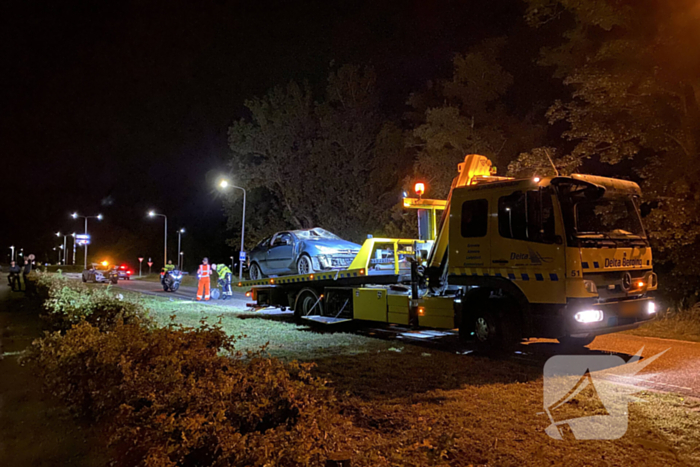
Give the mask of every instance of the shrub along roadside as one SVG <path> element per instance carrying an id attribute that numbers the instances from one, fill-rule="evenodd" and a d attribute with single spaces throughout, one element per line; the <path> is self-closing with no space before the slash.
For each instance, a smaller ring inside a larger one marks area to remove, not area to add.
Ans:
<path id="1" fill-rule="evenodd" d="M 144 319 L 145 310 L 137 304 L 110 296 L 110 291 L 93 292 L 81 284 L 54 277 L 39 277 L 39 287 L 47 297 L 45 308 L 55 331 L 34 342 L 32 350 L 24 360 L 36 365 L 48 389 L 78 414 L 106 427 L 117 464 L 127 466 L 277 465 L 282 466 L 322 465 L 328 451 L 336 449 L 343 424 L 330 409 L 333 393 L 309 373 L 310 366 L 296 363 L 287 364 L 263 356 L 262 351 L 242 353 L 235 350 L 235 340 L 216 327 L 191 328 L 172 326 L 157 328 Z"/>
<path id="2" fill-rule="evenodd" d="M 45 318 L 52 329 L 64 331 L 76 324 L 86 322 L 97 327 L 102 330 L 108 330 L 119 322 L 130 323 L 137 322 L 145 326 L 152 326 L 153 322 L 149 319 L 147 309 L 137 301 L 125 300 L 122 295 L 110 288 L 96 287 L 91 287 L 58 274 L 44 274 L 37 274 L 36 289 L 40 297 L 44 299 Z"/>

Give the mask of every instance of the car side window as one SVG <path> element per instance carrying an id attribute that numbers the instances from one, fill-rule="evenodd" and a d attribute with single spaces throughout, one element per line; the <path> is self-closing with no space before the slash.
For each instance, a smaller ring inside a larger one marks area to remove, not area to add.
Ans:
<path id="1" fill-rule="evenodd" d="M 291 234 L 287 233 L 281 233 L 276 236 L 273 242 L 272 246 L 276 246 L 289 245 L 292 243 L 291 238 Z"/>
<path id="2" fill-rule="evenodd" d="M 488 223 L 488 201 L 485 199 L 471 200 L 466 201 L 462 204 L 461 215 L 461 231 L 462 237 L 469 238 L 482 237 L 486 236 Z"/>
<path id="3" fill-rule="evenodd" d="M 555 236 L 555 230 L 554 211 L 551 192 L 548 188 L 524 192 L 519 191 L 503 197 L 499 198 L 498 209 L 498 215 L 499 233 L 501 237 L 541 243 L 552 243 Z"/>

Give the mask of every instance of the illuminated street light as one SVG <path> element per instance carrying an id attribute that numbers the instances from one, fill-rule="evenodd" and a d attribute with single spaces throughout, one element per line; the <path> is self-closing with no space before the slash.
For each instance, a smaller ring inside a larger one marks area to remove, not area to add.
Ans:
<path id="1" fill-rule="evenodd" d="M 164 226 L 164 268 L 166 264 L 167 266 L 167 216 L 163 214 L 159 214 L 157 213 L 153 210 L 152 210 L 148 212 L 148 216 L 153 218 L 154 217 L 163 217 L 165 221 Z"/>
<path id="2" fill-rule="evenodd" d="M 71 215 L 74 219 L 83 218 L 85 222 L 84 223 L 85 227 L 84 232 L 86 236 L 88 233 L 88 218 L 94 218 L 101 221 L 103 218 L 102 213 L 95 216 L 85 216 L 79 215 L 76 211 Z M 86 242 L 84 245 L 84 269 L 87 269 L 87 265 L 88 245 Z"/>
<path id="3" fill-rule="evenodd" d="M 182 256 L 183 256 L 181 248 L 181 237 L 184 232 L 185 234 L 185 229 L 181 227 L 178 231 L 178 270 L 182 270 Z"/>
<path id="4" fill-rule="evenodd" d="M 63 236 L 63 240 L 64 239 L 62 248 L 63 250 L 63 264 L 66 265 L 67 263 L 66 257 L 67 253 L 67 237 L 70 235 L 62 235 L 61 232 L 57 232 L 55 236 L 59 237 Z"/>
<path id="5" fill-rule="evenodd" d="M 14 246 L 10 246 L 11 252 L 11 261 L 15 261 L 15 248 Z"/>
<path id="6" fill-rule="evenodd" d="M 243 268 L 243 259 L 242 255 L 245 255 L 244 243 L 245 227 L 246 203 L 246 190 L 241 187 L 233 185 L 226 179 L 222 179 L 219 183 L 219 187 L 224 190 L 230 187 L 235 189 L 239 189 L 243 191 L 243 201 L 242 216 L 241 239 L 241 243 L 239 255 L 239 281 L 243 280 L 242 272 Z"/>

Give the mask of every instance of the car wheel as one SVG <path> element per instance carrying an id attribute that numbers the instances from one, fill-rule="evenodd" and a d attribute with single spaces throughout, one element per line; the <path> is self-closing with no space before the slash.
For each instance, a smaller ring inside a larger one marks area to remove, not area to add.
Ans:
<path id="1" fill-rule="evenodd" d="M 253 263 L 252 265 L 251 263 L 249 274 L 250 280 L 258 280 L 263 278 L 264 276 L 259 266 L 255 263 Z"/>
<path id="2" fill-rule="evenodd" d="M 319 295 L 314 289 L 304 289 L 297 296 L 294 306 L 294 316 L 297 323 L 301 322 L 303 317 L 309 315 L 323 315 L 324 311 L 323 306 L 323 300 L 321 300 Z"/>
<path id="3" fill-rule="evenodd" d="M 561 345 L 565 348 L 573 349 L 580 349 L 592 343 L 596 336 L 578 337 L 563 336 L 557 339 Z"/>
<path id="4" fill-rule="evenodd" d="M 297 270 L 298 274 L 310 274 L 314 272 L 313 265 L 312 261 L 310 257 L 306 255 L 302 255 L 297 264 Z"/>

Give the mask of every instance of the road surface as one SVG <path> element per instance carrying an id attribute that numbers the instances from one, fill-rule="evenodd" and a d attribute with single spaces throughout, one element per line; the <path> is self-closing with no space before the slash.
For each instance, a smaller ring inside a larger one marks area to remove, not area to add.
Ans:
<path id="1" fill-rule="evenodd" d="M 181 286 L 177 292 L 164 292 L 162 285 L 158 282 L 154 282 L 139 280 L 120 280 L 116 286 L 124 289 L 149 295 L 159 296 L 169 298 L 174 298 L 184 300 L 195 300 L 197 291 L 195 287 Z M 234 292 L 233 299 L 225 300 L 211 300 L 208 302 L 204 301 L 201 303 L 230 307 L 239 310 L 246 310 L 246 304 L 252 301 L 242 293 Z"/>

